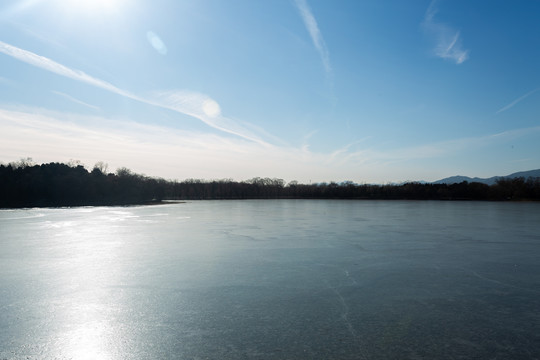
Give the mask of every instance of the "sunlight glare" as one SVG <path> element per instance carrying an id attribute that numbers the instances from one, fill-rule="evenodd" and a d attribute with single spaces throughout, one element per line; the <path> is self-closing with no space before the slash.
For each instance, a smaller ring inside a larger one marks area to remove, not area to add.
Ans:
<path id="1" fill-rule="evenodd" d="M 220 115 L 221 111 L 219 104 L 215 101 L 211 99 L 207 99 L 209 100 L 205 100 L 202 107 L 203 107 L 203 111 L 207 116 L 212 117 L 216 117 Z"/>
<path id="2" fill-rule="evenodd" d="M 127 0 L 71 0 L 67 1 L 62 1 L 63 4 L 68 4 L 69 7 L 78 11 L 86 13 L 113 13 L 119 11 Z"/>
<path id="3" fill-rule="evenodd" d="M 162 55 L 166 55 L 167 53 L 167 47 L 158 35 L 151 31 L 147 31 L 147 39 L 151 45 L 158 53 Z"/>

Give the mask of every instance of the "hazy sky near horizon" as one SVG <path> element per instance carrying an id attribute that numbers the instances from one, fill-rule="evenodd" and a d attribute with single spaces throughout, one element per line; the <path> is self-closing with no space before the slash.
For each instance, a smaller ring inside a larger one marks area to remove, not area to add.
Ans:
<path id="1" fill-rule="evenodd" d="M 5 0 L 0 5 L 0 162 L 7 163 L 27 156 L 41 162 L 79 160 L 90 169 L 98 160 L 109 164 L 110 171 L 125 166 L 136 172 L 171 179 L 201 178 L 205 179 L 271 177 L 304 182 L 345 181 L 376 183 L 438 179 L 456 174 L 484 177 L 540 168 L 540 0 L 434 0 L 393 1 L 259 0 Z"/>

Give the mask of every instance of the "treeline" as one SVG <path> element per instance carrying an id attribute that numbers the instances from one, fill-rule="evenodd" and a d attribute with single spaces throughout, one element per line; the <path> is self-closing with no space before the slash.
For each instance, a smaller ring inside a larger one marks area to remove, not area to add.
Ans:
<path id="1" fill-rule="evenodd" d="M 287 184 L 282 179 L 256 178 L 247 181 L 219 180 L 212 181 L 193 179 L 181 181 L 169 181 L 137 174 L 125 168 L 120 168 L 114 173 L 108 173 L 106 164 L 99 163 L 90 171 L 78 163 L 65 164 L 55 163 L 36 165 L 24 159 L 19 162 L 0 166 L 0 208 L 80 206 L 89 205 L 119 205 L 142 204 L 171 200 L 234 199 L 277 199 L 281 198 L 302 199 L 381 199 L 392 200 L 396 199 L 439 200 L 540 200 L 540 178 L 530 178 L 500 179 L 495 185 L 489 186 L 485 184 L 464 182 L 457 184 L 425 184 L 412 182 L 398 185 L 379 185 L 357 184 L 352 182 L 304 184 L 293 181 Z"/>
<path id="2" fill-rule="evenodd" d="M 540 178 L 516 178 L 509 180 L 501 179 L 494 185 L 464 182 L 453 184 L 436 184 L 411 182 L 398 185 L 393 184 L 381 185 L 357 184 L 349 181 L 340 183 L 330 182 L 331 183 L 300 184 L 296 182 L 286 184 L 280 179 L 257 178 L 242 182 L 237 182 L 229 180 L 207 181 L 201 180 L 189 180 L 181 182 L 168 183 L 166 193 L 172 199 L 287 199 L 355 199 L 388 200 L 533 200 L 540 200 Z"/>
<path id="3" fill-rule="evenodd" d="M 95 205 L 124 205 L 145 203 L 153 199 L 162 199 L 166 181 L 152 178 L 136 174 L 125 168 L 118 169 L 115 174 L 107 174 L 97 167 L 89 172 L 81 165 L 70 165 L 59 163 L 49 163 L 40 165 L 22 166 L 18 164 L 0 165 L 0 207 L 4 208 L 21 207 L 49 207 Z"/>

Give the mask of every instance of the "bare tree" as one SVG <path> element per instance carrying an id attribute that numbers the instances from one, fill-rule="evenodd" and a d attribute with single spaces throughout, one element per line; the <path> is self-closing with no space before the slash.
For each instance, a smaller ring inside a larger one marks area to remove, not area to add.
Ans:
<path id="1" fill-rule="evenodd" d="M 93 170 L 96 170 L 106 175 L 108 171 L 108 164 L 102 161 L 99 161 L 94 165 Z"/>
<path id="2" fill-rule="evenodd" d="M 31 157 L 27 157 L 25 158 L 21 158 L 19 161 L 13 162 L 10 163 L 11 167 L 15 169 L 20 168 L 22 169 L 36 165 L 32 158 Z"/>
<path id="3" fill-rule="evenodd" d="M 76 159 L 70 159 L 67 164 L 70 167 L 75 168 L 79 166 L 83 166 L 84 167 L 81 161 Z"/>

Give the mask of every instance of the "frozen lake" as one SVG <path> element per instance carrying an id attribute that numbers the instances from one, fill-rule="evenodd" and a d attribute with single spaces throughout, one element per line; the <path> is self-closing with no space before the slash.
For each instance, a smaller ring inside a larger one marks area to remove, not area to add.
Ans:
<path id="1" fill-rule="evenodd" d="M 157 206 L 0 210 L 0 359 L 443 359 L 525 359 L 540 358 L 540 203 L 388 201 L 266 200 L 262 201 L 201 201 Z"/>

